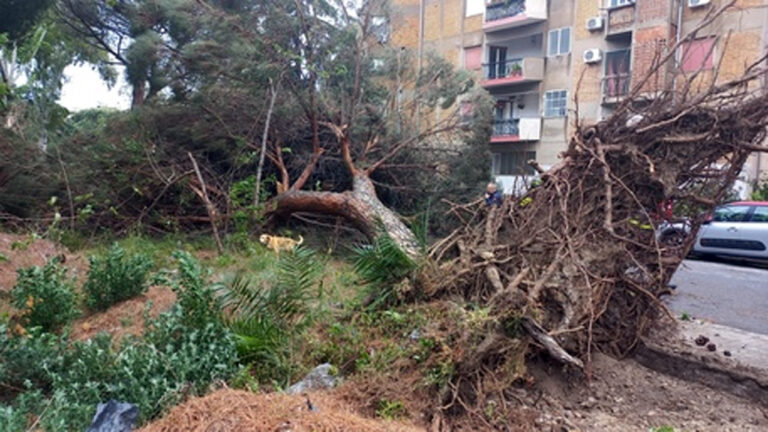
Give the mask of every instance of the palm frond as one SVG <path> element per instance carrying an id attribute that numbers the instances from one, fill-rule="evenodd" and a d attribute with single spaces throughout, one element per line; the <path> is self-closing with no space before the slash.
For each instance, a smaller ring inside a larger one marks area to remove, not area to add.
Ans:
<path id="1" fill-rule="evenodd" d="M 229 325 L 235 336 L 239 353 L 242 359 L 258 363 L 266 369 L 275 372 L 270 376 L 285 375 L 290 368 L 290 350 L 291 340 L 310 324 L 309 315 L 310 302 L 313 298 L 313 290 L 318 284 L 324 265 L 312 250 L 298 247 L 291 253 L 282 254 L 277 264 L 276 272 L 263 280 L 258 280 L 241 271 L 219 286 L 220 297 L 229 317 Z"/>
<path id="2" fill-rule="evenodd" d="M 368 286 L 370 302 L 369 307 L 376 308 L 382 305 L 393 303 L 397 297 L 395 285 L 411 274 L 419 265 L 408 256 L 390 236 L 383 234 L 374 240 L 372 244 L 354 246 L 353 251 L 356 256 L 354 263 L 354 269 Z"/>

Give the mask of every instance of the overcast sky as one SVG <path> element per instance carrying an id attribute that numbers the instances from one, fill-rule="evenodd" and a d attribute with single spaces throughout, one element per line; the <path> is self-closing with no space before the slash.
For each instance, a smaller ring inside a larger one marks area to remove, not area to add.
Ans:
<path id="1" fill-rule="evenodd" d="M 109 107 L 127 110 L 130 106 L 130 92 L 121 69 L 118 81 L 113 88 L 109 89 L 96 70 L 92 69 L 89 65 L 69 65 L 64 72 L 67 80 L 62 89 L 60 104 L 72 112 L 90 108 L 103 107 Z"/>

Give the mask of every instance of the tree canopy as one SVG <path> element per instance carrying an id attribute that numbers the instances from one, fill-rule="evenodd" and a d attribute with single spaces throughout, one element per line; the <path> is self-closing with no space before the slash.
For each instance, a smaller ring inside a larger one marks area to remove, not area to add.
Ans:
<path id="1" fill-rule="evenodd" d="M 57 76 L 34 81 L 57 90 L 49 94 L 55 104 L 64 65 L 84 61 L 96 66 L 108 82 L 122 70 L 132 88 L 132 112 L 83 112 L 44 127 L 56 141 L 43 155 L 56 175 L 50 189 L 60 197 L 61 213 L 78 223 L 98 221 L 96 225 L 126 227 L 141 223 L 163 231 L 213 220 L 227 230 L 248 220 L 304 210 L 277 197 L 291 197 L 286 192 L 351 194 L 356 176 L 364 175 L 376 202 L 406 213 L 419 212 L 440 202 L 436 194 L 450 197 L 475 191 L 487 177 L 487 142 L 490 102 L 483 92 L 474 88 L 473 78 L 436 55 L 418 63 L 414 51 L 382 43 L 382 20 L 388 13 L 386 1 L 370 1 L 355 9 L 340 1 L 221 0 L 217 1 L 167 0 L 55 0 L 45 28 L 68 48 L 47 47 L 61 54 Z M 460 116 L 460 103 L 474 104 L 473 119 Z M 254 175 L 264 159 L 263 179 Z M 447 166 L 465 175 L 458 177 L 448 174 Z M 370 215 L 365 230 L 380 215 Z M 339 213 L 316 207 L 315 213 Z M 87 181 L 95 176 L 103 180 L 97 184 Z M 194 163 L 199 163 L 200 175 L 194 174 Z"/>

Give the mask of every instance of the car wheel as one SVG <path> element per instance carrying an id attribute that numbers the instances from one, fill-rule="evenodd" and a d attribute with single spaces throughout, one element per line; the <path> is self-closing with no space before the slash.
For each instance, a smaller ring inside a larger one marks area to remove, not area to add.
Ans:
<path id="1" fill-rule="evenodd" d="M 666 231 L 661 235 L 660 239 L 660 243 L 665 246 L 672 247 L 681 247 L 684 245 L 686 238 L 686 234 L 681 230 L 674 229 Z"/>

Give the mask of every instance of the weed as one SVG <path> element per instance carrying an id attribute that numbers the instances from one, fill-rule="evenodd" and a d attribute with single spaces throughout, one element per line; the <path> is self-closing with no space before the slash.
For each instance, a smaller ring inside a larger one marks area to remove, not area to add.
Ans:
<path id="1" fill-rule="evenodd" d="M 690 314 L 686 312 L 682 312 L 680 318 L 682 321 L 690 321 L 692 318 Z"/>
<path id="2" fill-rule="evenodd" d="M 414 355 L 413 353 L 413 359 L 418 363 L 422 363 L 426 361 L 430 356 L 435 348 L 436 344 L 435 340 L 430 338 L 423 338 L 419 340 L 419 346 Z"/>
<path id="3" fill-rule="evenodd" d="M 308 350 L 311 354 L 311 363 L 329 363 L 337 366 L 342 373 L 348 374 L 356 371 L 370 363 L 370 357 L 365 349 L 364 336 L 356 326 L 342 323 L 337 321 L 330 324 L 326 327 L 326 333 L 319 338 L 310 340 Z"/>
<path id="4" fill-rule="evenodd" d="M 675 432 L 675 428 L 671 426 L 660 426 L 658 427 L 653 427 L 649 429 L 649 432 Z"/>
<path id="5" fill-rule="evenodd" d="M 87 280 L 83 286 L 86 306 L 92 310 L 105 310 L 114 304 L 136 296 L 146 291 L 148 287 L 148 273 L 154 264 L 146 255 L 140 254 L 128 255 L 124 249 L 115 243 L 104 256 L 93 256 L 89 257 L 90 267 L 88 273 Z"/>
<path id="6" fill-rule="evenodd" d="M 18 279 L 11 293 L 13 306 L 20 310 L 25 327 L 40 327 L 45 331 L 56 331 L 76 317 L 79 313 L 76 296 L 73 290 L 72 281 L 66 277 L 67 269 L 59 265 L 58 259 L 52 259 L 42 268 L 35 266 L 18 270 Z"/>
<path id="7" fill-rule="evenodd" d="M 258 381 L 254 377 L 253 368 L 253 364 L 249 364 L 244 367 L 241 367 L 231 380 L 229 384 L 232 388 L 237 389 L 241 389 L 256 392 L 259 390 L 259 385 Z"/>
<path id="8" fill-rule="evenodd" d="M 392 420 L 400 418 L 405 417 L 407 413 L 407 411 L 403 402 L 398 400 L 392 401 L 384 399 L 379 400 L 376 412 L 377 416 L 388 420 Z"/>
<path id="9" fill-rule="evenodd" d="M 425 376 L 425 383 L 428 385 L 434 385 L 441 389 L 449 383 L 454 373 L 454 366 L 452 362 L 446 360 L 439 363 L 428 370 Z"/>

